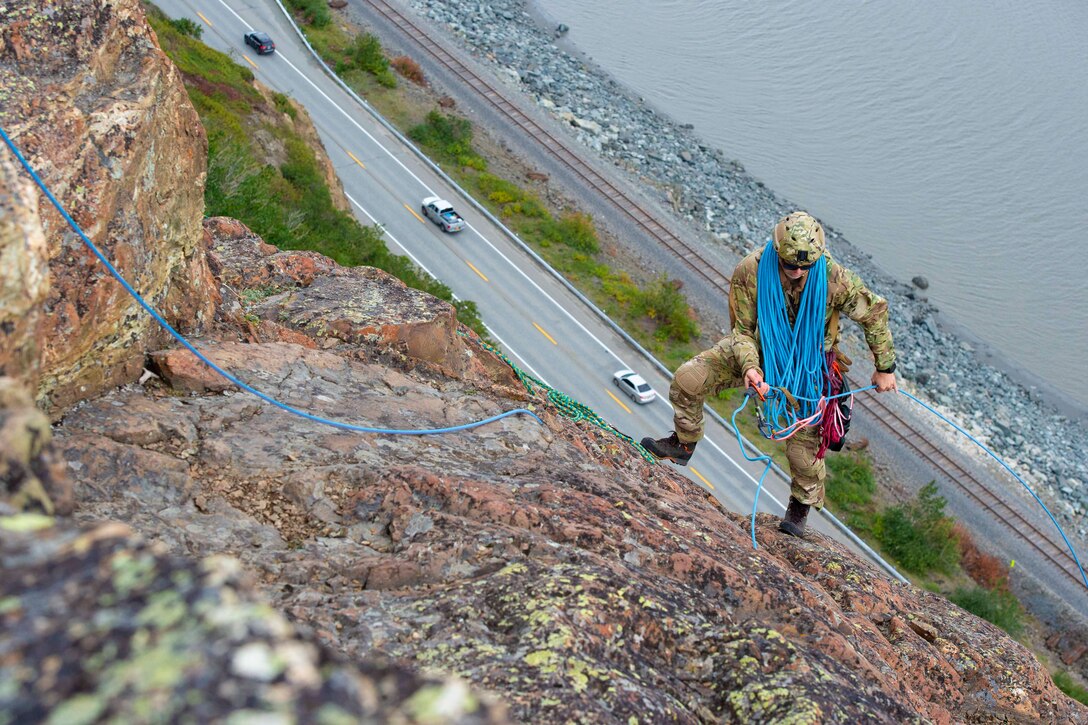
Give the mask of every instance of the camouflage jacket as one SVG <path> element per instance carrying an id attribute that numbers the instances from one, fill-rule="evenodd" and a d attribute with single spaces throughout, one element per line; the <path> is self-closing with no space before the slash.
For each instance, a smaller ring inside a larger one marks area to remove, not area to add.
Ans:
<path id="1" fill-rule="evenodd" d="M 840 334 L 838 320 L 840 313 L 859 323 L 863 328 L 866 341 L 873 355 L 877 369 L 888 370 L 894 365 L 896 356 L 888 323 L 888 308 L 886 300 L 869 290 L 857 274 L 836 263 L 827 252 L 828 296 L 825 320 L 824 351 L 837 350 Z M 732 330 L 732 347 L 743 373 L 755 367 L 762 374 L 757 316 L 757 270 L 763 247 L 743 258 L 733 273 L 729 301 Z M 794 281 L 789 279 L 779 272 L 785 294 L 790 322 L 794 322 L 804 287 L 804 280 Z"/>

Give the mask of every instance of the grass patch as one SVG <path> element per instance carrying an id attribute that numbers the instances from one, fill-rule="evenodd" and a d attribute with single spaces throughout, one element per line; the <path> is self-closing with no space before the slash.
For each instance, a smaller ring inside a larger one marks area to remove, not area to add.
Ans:
<path id="1" fill-rule="evenodd" d="M 935 571 L 945 573 L 953 573 L 959 564 L 958 543 L 953 531 L 954 520 L 944 514 L 946 500 L 940 496 L 935 482 L 931 481 L 920 490 L 915 500 L 905 504 L 886 508 L 875 520 L 873 533 L 884 549 L 901 567 L 910 572 L 923 575 Z"/>
<path id="2" fill-rule="evenodd" d="M 424 122 L 408 130 L 408 137 L 428 151 L 432 158 L 438 161 L 483 171 L 487 168 L 486 160 L 479 156 L 472 146 L 473 131 L 471 122 L 466 119 L 432 110 L 427 115 Z"/>
<path id="3" fill-rule="evenodd" d="M 315 28 L 324 28 L 330 26 L 332 19 L 326 0 L 286 0 L 287 7 L 292 10 L 298 19 Z"/>
<path id="4" fill-rule="evenodd" d="M 1069 697 L 1082 703 L 1088 706 L 1088 689 L 1079 685 L 1068 672 L 1064 670 L 1054 673 L 1053 680 L 1056 686 Z"/>
<path id="5" fill-rule="evenodd" d="M 170 25 L 181 34 L 197 39 L 202 38 L 203 26 L 188 18 L 169 19 Z"/>
<path id="6" fill-rule="evenodd" d="M 991 590 L 980 587 L 959 588 L 949 596 L 950 601 L 967 611 L 998 626 L 1014 637 L 1019 635 L 1023 630 L 1023 609 L 1014 595 L 1010 591 Z"/>

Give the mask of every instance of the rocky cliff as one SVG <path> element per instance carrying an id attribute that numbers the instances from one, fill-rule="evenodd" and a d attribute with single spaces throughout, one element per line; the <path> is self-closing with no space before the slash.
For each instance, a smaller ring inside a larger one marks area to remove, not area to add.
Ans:
<path id="1" fill-rule="evenodd" d="M 190 112 L 135 5 L 123 1 L 56 5 L 48 14 L 2 10 L 0 70 L 21 111 L 5 97 L 0 116 L 106 250 L 215 362 L 273 397 L 316 414 L 376 428 L 449 427 L 530 405 L 544 420 L 515 416 L 470 431 L 434 436 L 398 436 L 344 431 L 289 415 L 227 383 L 149 327 L 0 153 L 0 258 L 27 272 L 1 275 L 0 361 L 9 377 L 0 386 L 0 723 L 40 720 L 210 720 L 278 713 L 282 721 L 479 722 L 1087 722 L 1088 712 L 1059 692 L 1033 655 L 999 630 L 926 591 L 896 583 L 818 533 L 802 541 L 779 535 L 771 518 L 760 518 L 753 551 L 745 517 L 728 511 L 667 466 L 648 463 L 611 431 L 567 419 L 458 323 L 451 307 L 371 268 L 344 269 L 315 253 L 277 251 L 233 219 L 200 220 L 199 196 L 181 178 L 160 203 L 144 203 L 167 159 L 157 138 L 199 147 Z M 115 137 L 63 105 L 24 119 L 36 106 L 28 88 L 67 88 L 78 109 L 134 102 L 145 132 Z M 100 38 L 85 49 L 46 50 L 40 77 L 27 59 L 44 17 L 62 31 Z M 81 51 L 88 83 L 63 61 Z M 154 108 L 139 103 L 153 86 L 163 100 Z"/>
<path id="2" fill-rule="evenodd" d="M 72 216 L 112 262 L 173 323 L 193 331 L 209 320 L 214 287 L 198 248 L 206 157 L 205 135 L 175 67 L 160 50 L 138 0 L 68 0 L 44 5 L 32 0 L 14 0 L 0 8 L 0 126 L 13 138 Z M 0 231 L 0 253 L 6 278 L 26 269 L 39 283 L 29 287 L 18 303 L 0 312 L 0 372 L 25 380 L 48 411 L 54 415 L 81 399 L 139 375 L 146 347 L 164 335 L 113 280 L 44 198 L 36 205 L 19 204 L 19 214 L 41 238 L 26 244 Z M 18 177 L 14 185 L 4 184 L 9 196 L 18 195 L 26 177 Z"/>

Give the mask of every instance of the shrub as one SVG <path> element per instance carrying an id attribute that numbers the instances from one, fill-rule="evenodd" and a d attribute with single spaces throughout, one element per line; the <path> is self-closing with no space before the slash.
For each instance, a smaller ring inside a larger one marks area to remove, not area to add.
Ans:
<path id="1" fill-rule="evenodd" d="M 421 86 L 426 86 L 426 80 L 422 71 L 418 63 L 408 56 L 402 55 L 394 58 L 391 62 L 391 66 L 401 75 L 411 82 Z"/>
<path id="2" fill-rule="evenodd" d="M 1019 635 L 1023 628 L 1023 613 L 1020 603 L 1010 591 L 995 591 L 979 587 L 958 589 L 948 598 L 954 603 L 969 612 L 994 624 L 1014 636 Z"/>
<path id="3" fill-rule="evenodd" d="M 287 5 L 303 17 L 307 23 L 317 28 L 324 28 L 330 24 L 332 19 L 326 0 L 287 0 Z"/>
<path id="4" fill-rule="evenodd" d="M 876 484 L 871 465 L 861 454 L 854 452 L 842 452 L 828 455 L 826 461 L 828 472 L 826 491 L 827 497 L 832 504 L 844 510 L 851 510 L 870 503 L 876 490 Z"/>
<path id="5" fill-rule="evenodd" d="M 180 33 L 186 36 L 196 39 L 200 39 L 203 31 L 203 26 L 192 20 L 187 18 L 169 19 L 169 24 Z"/>
<path id="6" fill-rule="evenodd" d="M 946 500 L 940 496 L 935 482 L 931 481 L 920 490 L 916 499 L 908 504 L 890 507 L 878 516 L 874 526 L 874 533 L 883 547 L 904 569 L 920 575 L 934 570 L 950 573 L 958 562 L 957 542 L 952 532 L 953 520 L 943 514 Z"/>
<path id="7" fill-rule="evenodd" d="M 396 80 L 390 71 L 389 62 L 385 56 L 379 40 L 374 34 L 364 33 L 356 37 L 348 53 L 354 67 L 374 75 L 380 85 L 391 88 L 396 87 Z"/>
<path id="8" fill-rule="evenodd" d="M 632 311 L 639 315 L 647 316 L 658 324 L 655 336 L 663 340 L 672 340 L 683 343 L 688 342 L 699 335 L 699 329 L 691 315 L 689 306 L 675 283 L 663 275 L 644 290 L 640 290 L 635 296 L 632 305 Z"/>
<path id="9" fill-rule="evenodd" d="M 1067 695 L 1083 704 L 1088 705 L 1088 690 L 1075 682 L 1068 672 L 1064 671 L 1059 671 L 1053 675 L 1053 680 L 1056 686 Z"/>
<path id="10" fill-rule="evenodd" d="M 966 573 L 978 584 L 988 589 L 1006 589 L 1008 581 L 1008 569 L 1003 560 L 983 552 L 977 547 L 970 534 L 961 523 L 957 523 L 952 531 L 957 538 L 962 566 Z"/>
<path id="11" fill-rule="evenodd" d="M 545 240 L 549 242 L 563 244 L 584 253 L 596 253 L 599 249 L 597 234 L 592 220 L 588 215 L 580 213 L 568 213 L 558 220 L 549 220 L 542 225 L 541 231 Z"/>
<path id="12" fill-rule="evenodd" d="M 297 111 L 286 95 L 282 93 L 276 92 L 272 94 L 276 109 L 286 114 L 293 119 L 297 119 Z"/>
<path id="13" fill-rule="evenodd" d="M 424 123 L 411 128 L 408 134 L 411 139 L 426 147 L 441 159 L 480 170 L 486 170 L 486 163 L 475 151 L 472 146 L 472 126 L 469 120 L 431 110 L 427 115 Z"/>

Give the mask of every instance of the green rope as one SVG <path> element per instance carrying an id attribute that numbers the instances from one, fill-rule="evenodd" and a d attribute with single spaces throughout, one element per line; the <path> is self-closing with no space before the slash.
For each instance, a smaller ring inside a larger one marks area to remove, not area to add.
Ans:
<path id="1" fill-rule="evenodd" d="M 545 392 L 547 400 L 561 415 L 574 421 L 585 421 L 596 426 L 629 444 L 648 462 L 657 463 L 658 459 L 631 437 L 618 430 L 587 406 L 564 393 L 549 386 L 518 367 L 500 350 L 479 339 L 482 347 L 495 355 L 511 367 L 530 395 L 536 395 L 539 390 Z"/>

